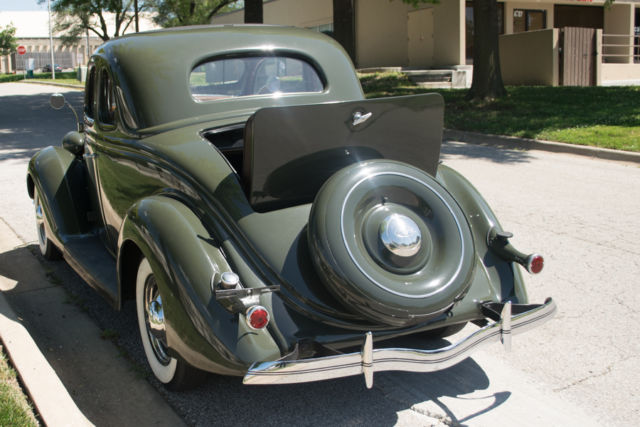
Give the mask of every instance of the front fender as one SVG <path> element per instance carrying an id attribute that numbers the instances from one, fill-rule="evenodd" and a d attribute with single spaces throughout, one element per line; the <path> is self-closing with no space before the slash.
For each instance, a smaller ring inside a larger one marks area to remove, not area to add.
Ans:
<path id="1" fill-rule="evenodd" d="M 88 201 L 83 192 L 85 177 L 83 162 L 69 152 L 59 147 L 50 146 L 39 151 L 30 161 L 28 168 L 27 184 L 29 195 L 32 199 L 36 189 L 42 201 L 49 229 L 53 233 L 49 236 L 60 246 L 67 235 L 85 233 L 88 229 L 86 214 Z"/>
<path id="2" fill-rule="evenodd" d="M 201 219 L 187 206 L 174 198 L 158 195 L 138 201 L 129 211 L 124 221 L 119 238 L 118 273 L 120 278 L 129 252 L 122 249 L 133 242 L 149 260 L 162 296 L 167 325 L 167 343 L 169 348 L 189 363 L 197 368 L 222 374 L 243 375 L 251 363 L 262 360 L 273 360 L 281 357 L 278 347 L 266 329 L 257 331 L 248 330 L 242 314 L 234 314 L 227 311 L 216 300 L 211 288 L 212 277 L 220 272 L 232 271 L 217 242 L 206 229 Z"/>

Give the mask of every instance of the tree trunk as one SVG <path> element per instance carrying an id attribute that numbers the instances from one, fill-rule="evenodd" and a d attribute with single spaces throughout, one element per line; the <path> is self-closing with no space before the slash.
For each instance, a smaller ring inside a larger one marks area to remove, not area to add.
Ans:
<path id="1" fill-rule="evenodd" d="M 354 63 L 356 62 L 355 53 L 355 40 L 354 17 L 354 4 L 353 0 L 333 0 L 333 11 L 334 33 L 335 40 L 339 42 L 347 52 Z"/>
<path id="2" fill-rule="evenodd" d="M 495 99 L 506 95 L 501 73 L 499 56 L 497 6 L 496 0 L 473 0 L 474 35 L 473 58 L 473 72 L 472 85 L 467 95 L 467 99 L 484 100 Z"/>
<path id="3" fill-rule="evenodd" d="M 244 5 L 244 23 L 254 23 L 263 24 L 263 0 L 245 0 Z"/>

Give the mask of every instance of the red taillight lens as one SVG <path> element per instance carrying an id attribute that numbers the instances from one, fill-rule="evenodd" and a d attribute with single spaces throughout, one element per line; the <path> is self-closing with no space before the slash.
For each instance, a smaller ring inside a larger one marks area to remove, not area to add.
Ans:
<path id="1" fill-rule="evenodd" d="M 253 306 L 247 311 L 246 316 L 247 323 L 251 328 L 256 329 L 262 329 L 268 325 L 270 318 L 268 311 L 264 307 L 260 306 Z"/>
<path id="2" fill-rule="evenodd" d="M 544 266 L 544 259 L 541 255 L 535 254 L 530 256 L 528 261 L 527 270 L 532 274 L 537 274 L 541 272 Z"/>

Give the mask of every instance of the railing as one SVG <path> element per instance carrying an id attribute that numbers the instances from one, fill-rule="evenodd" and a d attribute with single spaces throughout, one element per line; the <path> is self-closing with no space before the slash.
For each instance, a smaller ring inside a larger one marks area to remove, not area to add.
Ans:
<path id="1" fill-rule="evenodd" d="M 606 63 L 640 63 L 640 34 L 631 35 L 613 34 L 602 34 L 602 60 Z"/>

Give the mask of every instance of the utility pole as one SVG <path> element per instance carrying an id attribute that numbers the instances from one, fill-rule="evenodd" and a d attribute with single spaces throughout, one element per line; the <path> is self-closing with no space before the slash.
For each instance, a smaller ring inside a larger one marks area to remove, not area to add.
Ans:
<path id="1" fill-rule="evenodd" d="M 139 25 L 138 6 L 138 0 L 134 0 L 134 5 L 135 23 L 135 32 L 138 33 L 139 31 Z"/>
<path id="2" fill-rule="evenodd" d="M 50 50 L 51 63 L 52 75 L 52 80 L 55 80 L 55 63 L 54 58 L 53 41 L 52 34 L 51 15 L 50 0 L 47 0 L 48 7 L 49 25 Z"/>

